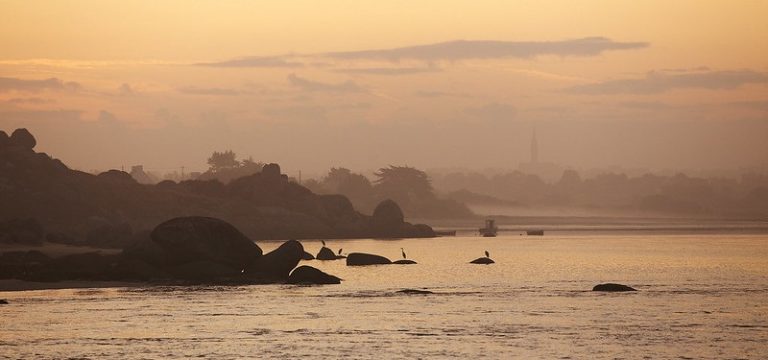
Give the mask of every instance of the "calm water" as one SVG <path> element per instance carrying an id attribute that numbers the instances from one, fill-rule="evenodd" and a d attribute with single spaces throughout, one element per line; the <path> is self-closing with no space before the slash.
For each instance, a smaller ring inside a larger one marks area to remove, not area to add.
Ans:
<path id="1" fill-rule="evenodd" d="M 462 237 L 430 239 L 329 241 L 329 246 L 337 250 L 373 252 L 398 259 L 401 247 L 420 265 L 347 268 L 342 261 L 308 263 L 345 279 L 342 285 L 313 287 L 277 286 L 55 290 L 0 293 L 12 303 L 0 307 L 0 358 L 173 358 L 204 357 L 221 359 L 254 357 L 367 358 L 667 358 L 768 358 L 768 235 L 600 235 L 506 236 L 495 238 Z M 588 290 L 599 282 L 619 282 L 639 288 L 638 293 L 594 293 Z M 498 263 L 490 266 L 466 264 L 487 250 Z M 394 292 L 406 288 L 430 289 L 434 295 L 402 295 Z M 304 241 L 310 253 L 319 250 L 319 242 Z M 266 251 L 278 246 L 274 243 L 259 243 Z"/>

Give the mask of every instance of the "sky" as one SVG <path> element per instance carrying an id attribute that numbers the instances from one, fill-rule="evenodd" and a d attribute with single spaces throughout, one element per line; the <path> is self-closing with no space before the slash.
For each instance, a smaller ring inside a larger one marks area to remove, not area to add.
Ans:
<path id="1" fill-rule="evenodd" d="M 27 127 L 38 138 L 38 151 L 45 151 L 75 168 L 86 170 L 127 167 L 139 164 L 159 172 L 181 168 L 204 171 L 206 158 L 214 151 L 231 149 L 244 158 L 280 163 L 286 173 L 320 173 L 335 165 L 364 171 L 392 164 L 426 168 L 514 168 L 529 159 L 531 134 L 537 132 L 540 160 L 577 168 L 612 167 L 659 169 L 730 169 L 768 166 L 768 2 L 764 1 L 321 1 L 4 1 L 0 1 L 0 129 L 9 132 L 18 127 Z"/>

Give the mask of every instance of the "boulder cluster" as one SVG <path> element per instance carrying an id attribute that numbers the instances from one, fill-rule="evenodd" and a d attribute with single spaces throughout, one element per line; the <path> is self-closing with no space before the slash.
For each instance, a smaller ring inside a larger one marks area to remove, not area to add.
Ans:
<path id="1" fill-rule="evenodd" d="M 264 254 L 260 247 L 229 223 L 211 217 L 181 217 L 169 220 L 157 226 L 146 239 L 134 243 L 117 255 L 105 255 L 95 252 L 51 258 L 37 251 L 5 252 L 0 257 L 0 278 L 13 278 L 34 281 L 88 280 L 111 281 L 148 282 L 170 284 L 210 283 L 215 284 L 255 284 L 278 283 L 307 284 L 338 284 L 340 279 L 314 268 L 303 266 L 294 270 L 305 254 L 303 247 L 297 240 L 287 241 L 271 252 Z"/>

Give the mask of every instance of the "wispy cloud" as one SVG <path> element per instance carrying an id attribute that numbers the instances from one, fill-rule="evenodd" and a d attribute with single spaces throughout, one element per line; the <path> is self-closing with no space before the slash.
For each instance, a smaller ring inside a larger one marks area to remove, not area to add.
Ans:
<path id="1" fill-rule="evenodd" d="M 423 67 L 386 67 L 364 68 L 346 68 L 333 70 L 334 72 L 350 74 L 375 75 L 391 76 L 408 75 L 427 73 L 432 73 L 441 72 L 441 69 L 433 66 L 425 66 Z"/>
<path id="2" fill-rule="evenodd" d="M 294 68 L 299 67 L 304 67 L 303 63 L 290 60 L 290 56 L 254 56 L 250 57 L 246 57 L 216 62 L 207 62 L 194 64 L 199 66 L 220 67 L 242 68 L 243 67 L 262 67 L 266 68 L 273 67 Z"/>
<path id="3" fill-rule="evenodd" d="M 579 39 L 556 41 L 480 41 L 460 40 L 431 44 L 395 48 L 340 52 L 332 52 L 323 54 L 328 57 L 340 59 L 367 59 L 397 61 L 403 59 L 411 59 L 428 61 L 447 60 L 480 59 L 506 58 L 510 57 L 519 58 L 530 58 L 545 55 L 568 56 L 593 56 L 598 55 L 605 51 L 636 49 L 648 47 L 648 42 L 619 42 L 603 37 L 589 37 Z"/>
<path id="4" fill-rule="evenodd" d="M 35 97 L 29 97 L 25 98 L 12 98 L 6 101 L 12 104 L 26 104 L 39 105 L 46 104 L 55 103 L 54 99 Z"/>
<path id="5" fill-rule="evenodd" d="M 46 90 L 55 90 L 59 91 L 70 90 L 77 90 L 81 88 L 80 84 L 75 82 L 65 82 L 57 78 L 51 78 L 39 80 L 22 79 L 5 77 L 0 77 L 0 92 L 16 91 L 35 92 Z"/>
<path id="6" fill-rule="evenodd" d="M 471 116 L 485 120 L 508 120 L 517 116 L 517 108 L 510 104 L 506 103 L 492 102 L 479 107 L 473 107 L 465 109 L 465 113 Z"/>
<path id="7" fill-rule="evenodd" d="M 612 80 L 596 83 L 576 86 L 568 88 L 568 92 L 583 94 L 614 94 L 618 93 L 631 94 L 644 94 L 659 93 L 679 88 L 722 89 L 730 89 L 749 84 L 768 84 L 768 73 L 749 70 L 740 70 L 736 71 L 713 71 L 686 73 L 659 71 L 649 72 L 642 78 Z"/>
<path id="8" fill-rule="evenodd" d="M 184 94 L 193 95 L 203 95 L 226 96 L 234 96 L 243 94 L 243 92 L 239 90 L 226 88 L 203 88 L 191 86 L 187 87 L 182 87 L 177 89 L 177 91 Z"/>
<path id="9" fill-rule="evenodd" d="M 327 83 L 311 80 L 297 76 L 296 74 L 289 74 L 288 79 L 290 84 L 305 91 L 316 92 L 325 92 L 348 93 L 359 93 L 368 92 L 365 88 L 352 81 L 348 81 L 340 83 Z"/>

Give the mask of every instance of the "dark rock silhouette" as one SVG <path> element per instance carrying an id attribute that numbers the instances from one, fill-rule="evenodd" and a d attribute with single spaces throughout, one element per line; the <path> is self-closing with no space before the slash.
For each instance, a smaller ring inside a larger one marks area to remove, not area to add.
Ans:
<path id="1" fill-rule="evenodd" d="M 36 140 L 32 134 L 28 130 L 24 128 L 20 128 L 15 130 L 9 138 L 9 142 L 12 146 L 16 146 L 32 150 L 36 145 Z"/>
<path id="2" fill-rule="evenodd" d="M 0 305 L 6 305 L 10 303 L 5 299 L 0 299 Z"/>
<path id="3" fill-rule="evenodd" d="M 157 226 L 151 233 L 152 240 L 163 249 L 166 255 L 166 260 L 169 265 L 179 265 L 192 262 L 207 261 L 225 264 L 233 268 L 240 270 L 263 254 L 261 249 L 232 225 L 219 219 L 207 217 L 182 217 L 169 220 Z"/>
<path id="4" fill-rule="evenodd" d="M 215 281 L 221 279 L 226 280 L 234 278 L 240 275 L 242 270 L 220 262 L 204 260 L 200 261 L 190 262 L 174 266 L 167 269 L 168 273 L 175 279 L 195 281 Z"/>
<path id="5" fill-rule="evenodd" d="M 431 291 L 425 290 L 411 289 L 402 289 L 395 292 L 397 293 L 409 295 L 424 295 L 435 294 Z"/>
<path id="6" fill-rule="evenodd" d="M 488 257 L 482 257 L 471 261 L 470 263 L 473 264 L 491 264 L 495 263 L 493 260 Z"/>
<path id="7" fill-rule="evenodd" d="M 28 274 L 37 270 L 45 263 L 51 259 L 48 256 L 37 250 L 33 250 L 29 251 L 11 251 L 0 254 L 0 279 L 11 279 L 15 278 L 20 279 L 26 277 Z"/>
<path id="8" fill-rule="evenodd" d="M 388 199 L 378 204 L 374 210 L 371 221 L 375 229 L 386 230 L 399 227 L 398 226 L 404 222 L 404 215 L 398 204 L 393 201 Z"/>
<path id="9" fill-rule="evenodd" d="M 0 243 L 28 244 L 31 245 L 42 244 L 44 237 L 44 232 L 42 226 L 34 219 L 11 219 L 11 220 L 0 222 Z"/>
<path id="10" fill-rule="evenodd" d="M 323 246 L 318 253 L 316 257 L 316 259 L 321 260 L 336 260 L 340 258 L 342 258 L 341 257 L 335 254 L 331 249 L 324 246 Z"/>
<path id="11" fill-rule="evenodd" d="M 302 258 L 305 252 L 301 243 L 295 240 L 289 240 L 281 245 L 275 250 L 253 260 L 245 267 L 243 273 L 247 278 L 274 280 L 279 281 L 286 281 L 292 269 L 294 269 Z"/>
<path id="12" fill-rule="evenodd" d="M 372 254 L 362 253 L 351 253 L 347 255 L 346 262 L 346 266 L 357 266 L 374 265 L 391 264 L 392 262 L 388 259 L 382 256 Z"/>
<path id="13" fill-rule="evenodd" d="M 293 271 L 288 278 L 288 283 L 291 284 L 313 285 L 328 284 L 340 284 L 341 279 L 335 276 L 326 273 L 313 267 L 307 266 L 300 266 Z"/>
<path id="14" fill-rule="evenodd" d="M 315 256 L 310 253 L 309 253 L 305 251 L 302 257 L 302 260 L 314 260 L 315 258 Z"/>
<path id="15" fill-rule="evenodd" d="M 633 288 L 626 285 L 619 284 L 613 283 L 605 283 L 603 284 L 599 284 L 593 287 L 592 291 L 611 292 L 619 292 L 634 291 L 638 291 Z"/>
<path id="16" fill-rule="evenodd" d="M 412 264 L 416 264 L 418 263 L 413 260 L 407 259 L 398 259 L 400 260 L 393 261 L 392 264 L 398 264 L 403 265 Z"/>
<path id="17" fill-rule="evenodd" d="M 36 270 L 30 273 L 23 279 L 28 280 L 46 282 L 53 282 L 65 280 L 114 280 L 112 273 L 112 268 L 116 264 L 118 257 L 114 255 L 103 255 L 97 252 L 89 252 L 91 253 L 74 254 L 52 259 Z"/>

